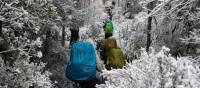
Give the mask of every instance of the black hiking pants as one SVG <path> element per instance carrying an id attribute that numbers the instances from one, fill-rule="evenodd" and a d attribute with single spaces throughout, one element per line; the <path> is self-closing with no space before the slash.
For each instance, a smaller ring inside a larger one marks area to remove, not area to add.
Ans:
<path id="1" fill-rule="evenodd" d="M 105 39 L 106 39 L 112 36 L 114 34 L 110 33 L 105 33 Z"/>
<path id="2" fill-rule="evenodd" d="M 101 76 L 95 76 L 94 78 L 88 81 L 84 81 L 78 82 L 80 87 L 83 88 L 95 88 L 96 83 L 97 84 L 101 84 L 105 83 L 105 81 L 103 77 Z M 98 73 L 97 72 L 97 74 L 98 74 Z"/>

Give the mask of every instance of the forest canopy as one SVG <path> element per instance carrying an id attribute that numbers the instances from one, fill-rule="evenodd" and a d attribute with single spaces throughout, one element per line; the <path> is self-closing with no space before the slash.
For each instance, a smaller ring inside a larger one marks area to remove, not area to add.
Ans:
<path id="1" fill-rule="evenodd" d="M 65 72 L 66 64 L 70 58 L 70 50 L 71 46 L 76 39 L 91 35 L 91 31 L 95 31 L 95 40 L 100 40 L 104 39 L 104 30 L 103 28 L 104 22 L 108 15 L 105 13 L 107 9 L 111 9 L 109 15 L 112 15 L 113 29 L 113 37 L 117 39 L 117 44 L 123 52 L 126 65 L 121 69 L 103 70 L 102 75 L 107 79 L 105 84 L 96 85 L 97 88 L 177 88 L 198 88 L 200 85 L 200 62 L 200 0 L 1 0 L 0 3 L 0 87 L 3 88 L 79 88 L 78 84 L 67 79 Z"/>

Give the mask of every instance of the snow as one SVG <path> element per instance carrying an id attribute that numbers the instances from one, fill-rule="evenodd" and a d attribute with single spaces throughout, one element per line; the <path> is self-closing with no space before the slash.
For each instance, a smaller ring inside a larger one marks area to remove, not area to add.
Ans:
<path id="1" fill-rule="evenodd" d="M 38 57 L 41 58 L 43 57 L 41 56 L 43 56 L 41 51 L 38 51 L 37 54 Z"/>
<path id="2" fill-rule="evenodd" d="M 154 16 L 152 24 L 152 27 L 158 27 L 159 30 L 153 30 L 152 33 L 153 37 L 152 40 L 164 41 L 164 39 L 158 39 L 161 37 L 169 38 L 159 33 L 163 36 L 154 35 L 153 32 L 159 31 L 164 33 L 164 28 L 168 28 L 168 20 L 166 23 L 162 22 L 164 18 L 170 18 L 170 20 L 174 20 L 169 27 L 173 27 L 172 23 L 179 23 L 180 28 L 176 29 L 175 32 L 185 30 L 185 24 L 177 21 L 173 16 L 177 16 L 177 12 L 183 9 L 187 11 L 189 16 L 188 20 L 200 19 L 199 18 L 186 9 L 191 9 L 190 4 L 195 0 L 188 0 L 188 5 L 184 5 L 184 8 L 177 9 L 178 6 L 176 2 L 181 2 L 182 0 L 158 0 L 159 4 L 155 7 L 149 15 L 145 10 L 147 10 L 145 5 L 154 0 L 139 0 L 141 5 L 143 7 L 144 11 L 134 14 L 134 19 L 128 19 L 122 14 L 124 9 L 125 8 L 116 6 L 113 10 L 113 19 L 114 31 L 113 35 L 117 40 L 117 44 L 123 51 L 127 59 L 126 65 L 121 69 L 103 70 L 102 75 L 107 79 L 105 84 L 95 85 L 99 88 L 200 88 L 200 57 L 195 54 L 197 56 L 192 56 L 184 55 L 186 56 L 172 57 L 170 49 L 166 46 L 160 46 L 155 47 L 153 42 L 149 52 L 146 52 L 144 48 L 140 47 L 145 47 L 146 35 L 147 19 L 150 16 Z M 62 87 L 73 88 L 74 83 L 68 80 L 57 80 L 53 83 L 50 79 L 51 72 L 44 70 L 46 63 L 40 62 L 40 59 L 43 59 L 42 47 L 45 40 L 45 30 L 42 28 L 45 23 L 53 23 L 52 30 L 52 34 L 58 30 L 61 34 L 61 29 L 57 23 L 52 21 L 55 15 L 57 17 L 56 21 L 61 21 L 62 17 L 58 16 L 56 10 L 57 8 L 52 4 L 53 0 L 28 0 L 24 3 L 29 7 L 33 6 L 37 7 L 39 12 L 35 12 L 31 9 L 27 8 L 26 9 L 22 6 L 16 8 L 15 5 L 24 0 L 11 0 L 13 3 L 5 3 L 5 6 L 1 6 L 1 13 L 0 20 L 6 22 L 6 27 L 4 23 L 3 26 L 2 31 L 5 36 L 1 37 L 0 41 L 4 41 L 3 37 L 7 37 L 6 41 L 10 45 L 10 49 L 19 50 L 18 55 L 11 56 L 11 59 L 4 59 L 4 54 L 0 54 L 0 87 L 7 88 L 27 88 L 34 85 L 37 88 L 53 88 L 55 84 L 63 84 Z M 74 14 L 66 14 L 67 22 L 62 22 L 66 26 L 67 38 L 69 34 L 69 27 L 73 27 L 78 25 L 69 25 L 74 18 L 78 17 L 84 20 L 84 25 L 80 27 L 79 34 L 80 32 L 80 38 L 83 39 L 91 35 L 95 35 L 97 40 L 104 39 L 103 23 L 109 16 L 105 12 L 105 7 L 112 7 L 110 0 L 104 6 L 102 0 L 92 0 L 92 4 L 82 11 L 86 16 L 79 16 L 81 11 L 74 9 L 73 5 L 68 5 L 64 6 L 64 9 L 73 9 Z M 181 43 L 188 45 L 189 44 L 200 44 L 200 30 L 197 28 L 190 32 L 188 36 L 180 38 L 178 41 L 182 41 Z M 65 47 L 63 47 L 61 51 L 60 48 L 56 48 L 55 53 L 71 52 Z M 163 9 L 166 3 L 170 2 L 171 1 L 173 8 L 166 11 Z M 33 63 L 30 61 L 31 57 L 39 58 L 39 63 Z M 25 33 L 16 36 L 13 31 L 25 31 Z M 12 66 L 7 65 L 7 60 L 13 61 Z M 54 71 L 65 68 L 63 64 L 61 64 L 61 68 L 52 69 Z M 64 71 L 59 70 L 57 75 L 63 75 Z M 54 16 L 50 16 L 53 15 L 47 11 L 47 8 L 52 10 Z M 195 47 L 196 53 L 200 53 L 200 48 Z M 69 60 L 69 56 L 66 54 L 65 60 Z M 80 3 L 73 0 L 69 0 L 69 2 Z M 32 34 L 38 37 L 32 39 Z M 69 45 L 68 39 L 65 44 Z M 185 19 L 183 16 L 178 19 Z M 155 20 L 158 20 L 158 24 L 156 24 Z M 126 3 L 122 0 L 117 0 L 122 2 Z M 39 18 L 38 14 L 43 16 Z M 174 41 L 168 41 L 169 44 Z M 60 81 L 65 82 L 67 83 L 60 83 Z M 59 63 L 54 66 L 58 66 Z M 186 6 L 189 7 L 185 9 Z M 171 48 L 172 49 L 178 46 Z M 197 15 L 199 15 L 198 11 Z"/>
<path id="3" fill-rule="evenodd" d="M 200 69 L 196 67 L 196 66 L 193 62 L 192 63 L 188 57 L 181 57 L 176 59 L 174 58 L 170 55 L 166 54 L 166 52 L 169 52 L 169 48 L 163 47 L 161 51 L 157 53 L 153 52 L 149 54 L 148 54 L 144 51 L 142 51 L 142 54 L 139 60 L 136 60 L 130 63 L 127 63 L 125 67 L 122 69 L 115 69 L 109 70 L 111 71 L 105 70 L 104 69 L 103 74 L 107 79 L 107 80 L 105 84 L 97 85 L 97 88 L 161 88 L 161 86 L 164 86 L 164 88 L 170 88 L 174 87 L 183 88 L 197 88 L 200 86 L 199 71 Z M 164 69 L 163 70 L 162 69 L 160 73 L 160 68 Z"/>

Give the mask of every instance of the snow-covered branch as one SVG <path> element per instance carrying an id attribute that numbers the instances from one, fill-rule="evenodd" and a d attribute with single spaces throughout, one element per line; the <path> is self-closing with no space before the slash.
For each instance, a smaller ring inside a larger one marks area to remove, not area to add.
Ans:
<path id="1" fill-rule="evenodd" d="M 170 50 L 168 49 L 169 48 L 163 47 L 161 51 L 158 53 L 153 52 L 148 55 L 145 51 L 142 51 L 142 55 L 139 60 L 136 60 L 131 63 L 130 63 L 122 69 L 114 69 L 110 71 L 105 70 L 103 75 L 107 78 L 106 84 L 97 85 L 98 88 L 162 88 L 160 87 L 167 88 L 175 87 L 188 88 L 196 88 L 200 86 L 200 82 L 199 78 L 200 70 L 199 68 L 196 68 L 196 64 L 195 64 L 191 61 L 189 57 L 186 57 L 174 58 L 170 55 L 166 54 Z M 187 80 L 194 80 L 192 81 L 185 81 Z"/>

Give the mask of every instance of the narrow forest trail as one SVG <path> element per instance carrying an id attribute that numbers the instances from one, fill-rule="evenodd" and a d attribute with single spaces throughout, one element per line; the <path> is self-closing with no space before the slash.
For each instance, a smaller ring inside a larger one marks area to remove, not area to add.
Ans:
<path id="1" fill-rule="evenodd" d="M 86 33 L 93 24 L 93 26 L 98 25 L 100 25 L 98 24 L 102 25 L 102 15 L 104 12 L 104 5 L 102 0 L 92 0 L 92 1 L 89 7 L 87 8 L 89 12 L 88 12 L 87 16 L 88 18 L 86 19 L 84 24 L 85 24 L 84 26 L 80 28 L 80 33 L 82 34 L 86 34 Z M 98 27 L 98 31 L 101 32 L 98 34 L 102 37 L 98 39 L 100 39 L 104 38 L 103 33 L 104 35 L 104 32 L 102 28 L 100 27 Z"/>
<path id="2" fill-rule="evenodd" d="M 118 7 L 116 4 L 113 10 L 112 8 L 113 15 L 113 19 L 112 20 L 114 28 L 113 33 L 113 37 L 116 38 L 118 46 L 121 48 L 122 48 L 122 46 L 120 38 L 121 35 L 120 34 L 122 31 L 121 27 L 120 29 L 119 27 L 121 19 L 125 19 L 123 17 L 119 17 L 121 16 L 119 12 L 120 9 L 118 9 L 122 7 Z M 101 24 L 103 24 L 102 20 L 106 20 L 104 18 L 105 11 L 105 7 L 107 4 L 108 3 L 103 4 L 103 0 L 95 0 L 93 3 L 94 8 L 91 13 L 92 15 L 93 13 L 93 18 L 90 19 L 92 19 L 91 22 L 88 23 L 95 22 Z M 99 29 L 101 33 L 100 35 L 104 35 L 104 32 L 102 28 L 99 28 Z"/>

